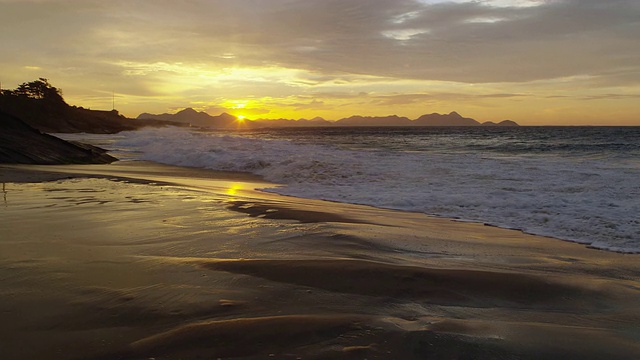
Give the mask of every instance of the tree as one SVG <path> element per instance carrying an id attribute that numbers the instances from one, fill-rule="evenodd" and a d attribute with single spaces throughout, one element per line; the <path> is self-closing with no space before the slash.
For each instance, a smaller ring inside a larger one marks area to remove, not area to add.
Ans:
<path id="1" fill-rule="evenodd" d="M 61 90 L 54 87 L 50 84 L 46 78 L 38 78 L 40 79 L 30 82 L 21 84 L 17 89 L 13 91 L 13 94 L 20 96 L 23 96 L 34 99 L 41 99 L 53 102 L 64 102 Z"/>

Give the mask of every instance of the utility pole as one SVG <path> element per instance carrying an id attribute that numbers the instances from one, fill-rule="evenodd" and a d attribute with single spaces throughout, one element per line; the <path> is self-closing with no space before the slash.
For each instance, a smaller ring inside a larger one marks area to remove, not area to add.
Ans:
<path id="1" fill-rule="evenodd" d="M 115 110 L 115 92 L 113 89 L 112 94 L 112 110 Z"/>

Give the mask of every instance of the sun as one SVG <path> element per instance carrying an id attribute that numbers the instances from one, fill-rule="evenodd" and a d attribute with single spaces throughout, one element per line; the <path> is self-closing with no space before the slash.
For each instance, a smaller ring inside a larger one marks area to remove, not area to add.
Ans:
<path id="1" fill-rule="evenodd" d="M 246 124 L 246 120 L 247 122 L 246 116 L 242 115 L 236 115 L 236 123 L 238 127 L 244 127 Z"/>

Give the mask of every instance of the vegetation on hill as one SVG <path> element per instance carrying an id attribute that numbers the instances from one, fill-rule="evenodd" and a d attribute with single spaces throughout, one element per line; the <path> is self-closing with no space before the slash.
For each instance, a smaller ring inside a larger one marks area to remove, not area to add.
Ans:
<path id="1" fill-rule="evenodd" d="M 43 132 L 56 133 L 115 133 L 128 130 L 134 130 L 144 126 L 168 125 L 164 121 L 144 121 L 129 119 L 119 114 L 117 110 L 105 111 L 98 111 L 68 105 L 63 98 L 61 90 L 51 85 L 47 79 L 40 78 L 37 80 L 25 83 L 12 90 L 0 90 L 0 111 L 17 117 L 34 128 Z"/>
<path id="2" fill-rule="evenodd" d="M 234 116 L 226 113 L 214 117 L 206 113 L 187 108 L 175 114 L 163 114 L 157 115 L 146 113 L 140 114 L 137 119 L 129 119 L 119 114 L 117 110 L 105 111 L 97 111 L 68 105 L 63 98 L 61 90 L 51 85 L 46 78 L 40 79 L 22 84 L 13 90 L 0 90 L 0 111 L 13 115 L 42 132 L 65 133 L 115 133 L 128 130 L 133 130 L 146 126 L 163 126 L 168 125 L 219 128 L 297 127 L 307 126 L 482 126 L 519 126 L 511 120 L 498 123 L 489 122 L 481 123 L 471 118 L 463 117 L 454 111 L 449 114 L 428 114 L 414 120 L 394 115 L 381 117 L 377 116 L 372 117 L 354 116 L 334 121 L 328 121 L 321 118 L 293 120 L 288 119 L 270 120 L 261 119 L 240 121 Z"/>

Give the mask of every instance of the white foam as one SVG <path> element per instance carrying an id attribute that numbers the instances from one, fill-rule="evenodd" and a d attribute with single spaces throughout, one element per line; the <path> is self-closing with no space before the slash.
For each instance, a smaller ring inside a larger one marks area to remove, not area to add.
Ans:
<path id="1" fill-rule="evenodd" d="M 202 167 L 219 170 L 250 172 L 286 186 L 265 190 L 287 195 L 377 206 L 482 222 L 587 244 L 598 248 L 626 252 L 640 252 L 640 184 L 640 169 L 634 166 L 612 165 L 604 160 L 583 160 L 543 157 L 498 157 L 485 154 L 444 154 L 379 151 L 347 151 L 332 146 L 297 144 L 289 141 L 254 139 L 228 135 L 197 133 L 182 129 L 164 128 L 125 133 L 124 139 L 114 143 L 117 148 L 138 151 L 141 159 L 182 166 Z"/>

